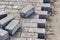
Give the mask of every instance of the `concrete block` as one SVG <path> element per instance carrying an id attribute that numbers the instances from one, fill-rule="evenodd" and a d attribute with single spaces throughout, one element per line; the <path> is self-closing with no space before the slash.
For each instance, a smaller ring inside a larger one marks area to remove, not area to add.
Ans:
<path id="1" fill-rule="evenodd" d="M 29 2 L 41 3 L 50 3 L 52 1 L 50 0 L 30 0 Z"/>
<path id="2" fill-rule="evenodd" d="M 7 15 L 8 14 L 4 11 L 1 11 L 0 14 L 0 19 L 2 19 L 6 17 Z"/>
<path id="3" fill-rule="evenodd" d="M 12 35 L 20 28 L 20 24 L 19 21 L 15 20 L 12 20 L 6 27 L 5 29 L 9 32 L 10 35 Z"/>
<path id="4" fill-rule="evenodd" d="M 43 3 L 44 0 L 33 0 L 33 2 L 39 3 L 37 2 L 42 3 Z"/>
<path id="5" fill-rule="evenodd" d="M 47 23 L 30 23 L 32 22 L 26 23 L 27 22 L 23 23 L 22 22 L 22 27 L 33 28 L 45 28 L 46 24 Z"/>
<path id="6" fill-rule="evenodd" d="M 28 17 L 35 12 L 35 10 L 33 6 L 31 5 L 26 6 L 28 7 L 23 8 L 21 12 L 20 13 L 21 18 L 22 17 L 26 17 L 27 18 Z"/>
<path id="7" fill-rule="evenodd" d="M 22 32 L 21 37 L 28 38 L 37 38 L 38 36 L 38 34 L 36 33 L 34 33 Z"/>
<path id="8" fill-rule="evenodd" d="M 44 33 L 45 35 L 45 29 L 43 28 L 29 28 L 29 32 L 36 33 Z"/>
<path id="9" fill-rule="evenodd" d="M 38 15 L 34 14 L 32 15 L 28 18 L 33 19 L 39 19 L 39 15 L 37 14 Z"/>
<path id="10" fill-rule="evenodd" d="M 27 40 L 44 40 L 46 39 L 42 39 L 32 38 L 27 38 Z"/>
<path id="11" fill-rule="evenodd" d="M 46 11 L 50 12 L 51 10 L 51 8 L 49 7 L 37 7 L 36 6 L 35 11 Z"/>
<path id="12" fill-rule="evenodd" d="M 46 23 L 46 19 L 30 19 L 32 20 L 28 22 L 37 23 Z"/>
<path id="13" fill-rule="evenodd" d="M 7 26 L 10 22 L 11 21 L 16 17 L 14 16 L 10 15 L 0 20 L 0 28 L 5 28 L 5 26 Z"/>
<path id="14" fill-rule="evenodd" d="M 2 29 L 0 29 L 0 40 L 5 40 L 9 37 L 8 32 Z"/>
<path id="15" fill-rule="evenodd" d="M 37 11 L 34 13 L 38 14 L 40 19 L 47 19 L 48 15 L 48 12 L 46 11 Z"/>
<path id="16" fill-rule="evenodd" d="M 35 6 L 40 7 L 50 7 L 51 6 L 50 3 L 37 3 L 37 5 Z"/>
<path id="17" fill-rule="evenodd" d="M 31 23 L 29 22 L 34 23 L 46 23 L 46 19 L 25 19 L 24 22 L 26 22 Z"/>
<path id="18" fill-rule="evenodd" d="M 32 22 L 28 23 L 26 22 L 21 24 L 23 25 L 22 26 L 29 28 L 31 27 L 32 28 L 37 28 L 37 23 L 30 23 Z"/>

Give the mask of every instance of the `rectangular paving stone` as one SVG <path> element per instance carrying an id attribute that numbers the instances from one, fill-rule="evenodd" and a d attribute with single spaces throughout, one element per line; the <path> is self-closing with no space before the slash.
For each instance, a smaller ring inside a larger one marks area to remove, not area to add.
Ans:
<path id="1" fill-rule="evenodd" d="M 46 23 L 46 19 L 26 19 L 22 21 L 29 23 L 31 22 L 32 23 Z"/>
<path id="2" fill-rule="evenodd" d="M 9 38 L 9 36 L 8 32 L 2 29 L 0 29 L 0 40 L 7 40 L 5 39 Z"/>
<path id="3" fill-rule="evenodd" d="M 28 22 L 37 23 L 46 23 L 46 19 L 30 19 L 32 20 Z"/>
<path id="4" fill-rule="evenodd" d="M 35 11 L 35 14 L 43 15 L 47 15 L 48 13 L 48 11 Z"/>
<path id="5" fill-rule="evenodd" d="M 36 2 L 43 3 L 43 0 L 30 0 L 30 2 Z"/>
<path id="6" fill-rule="evenodd" d="M 22 32 L 21 37 L 28 38 L 37 38 L 38 36 L 38 34 L 36 33 L 34 33 Z"/>
<path id="7" fill-rule="evenodd" d="M 20 24 L 19 21 L 15 20 L 12 20 L 5 28 L 9 33 L 10 35 L 14 35 L 12 34 L 16 33 L 16 31 L 20 28 Z"/>
<path id="8" fill-rule="evenodd" d="M 49 11 L 47 12 L 51 11 L 51 8 L 50 7 L 35 7 L 35 11 Z"/>
<path id="9" fill-rule="evenodd" d="M 43 28 L 29 28 L 29 32 L 30 32 L 34 33 L 32 32 L 37 33 L 44 33 L 45 35 L 45 29 Z"/>
<path id="10" fill-rule="evenodd" d="M 13 37 L 9 39 L 12 40 L 26 40 L 26 38 L 20 38 L 22 37 L 19 38 Z"/>
<path id="11" fill-rule="evenodd" d="M 22 23 L 22 27 L 26 28 L 24 27 L 31 28 L 45 28 L 46 24 L 47 23 L 41 24 L 43 23 L 34 23 L 28 22 L 30 23 L 24 22 L 26 23 Z"/>
<path id="12" fill-rule="evenodd" d="M 40 7 L 50 7 L 51 6 L 50 3 L 37 3 L 37 5 L 35 6 Z"/>
<path id="13" fill-rule="evenodd" d="M 24 7 L 20 13 L 20 16 L 25 18 L 26 16 L 26 18 L 33 14 L 34 11 L 35 13 L 35 10 L 33 6 L 31 5 L 27 5 L 25 8 Z"/>
<path id="14" fill-rule="evenodd" d="M 45 3 L 50 3 L 52 1 L 50 0 L 30 0 L 30 2 L 34 2 Z"/>
<path id="15" fill-rule="evenodd" d="M 32 22 L 29 23 L 25 22 L 27 23 L 22 23 L 22 27 L 26 27 L 31 28 L 29 27 L 33 28 L 37 28 L 37 23 L 30 23 Z"/>
<path id="16" fill-rule="evenodd" d="M 27 38 L 27 40 L 44 40 L 46 39 L 42 39 L 32 38 Z"/>
<path id="17" fill-rule="evenodd" d="M 34 13 L 39 14 L 39 18 L 42 19 L 47 19 L 48 17 L 48 11 L 37 11 Z"/>
<path id="18" fill-rule="evenodd" d="M 10 15 L 0 20 L 0 28 L 5 28 L 5 26 L 7 26 L 10 22 L 11 21 L 16 17 L 14 16 Z"/>

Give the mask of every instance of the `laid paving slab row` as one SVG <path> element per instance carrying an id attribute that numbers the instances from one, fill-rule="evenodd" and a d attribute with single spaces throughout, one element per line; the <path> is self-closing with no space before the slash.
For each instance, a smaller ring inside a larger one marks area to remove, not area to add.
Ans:
<path id="1" fill-rule="evenodd" d="M 50 12 L 51 10 L 51 8 L 49 7 L 35 7 L 35 11 L 46 11 Z"/>
<path id="2" fill-rule="evenodd" d="M 37 4 L 37 6 L 35 8 L 35 10 L 42 11 L 46 11 L 50 12 L 51 11 L 50 4 L 51 3 L 47 4 L 49 3 L 42 4 L 41 3 Z"/>
<path id="3" fill-rule="evenodd" d="M 22 19 L 23 22 L 30 23 L 30 22 L 33 23 L 46 23 L 46 19 L 26 19 L 28 18 L 24 19 L 26 20 Z"/>
<path id="4" fill-rule="evenodd" d="M 34 28 L 32 27 L 39 28 L 45 28 L 46 24 L 46 19 L 30 19 L 32 20 L 27 22 L 27 19 L 26 22 L 22 23 L 22 27 L 30 27 Z M 32 26 L 32 24 L 33 24 L 33 25 Z"/>
<path id="5" fill-rule="evenodd" d="M 45 28 L 46 27 L 46 23 L 34 23 L 28 22 L 30 23 L 24 22 L 26 23 L 22 23 L 22 27 L 24 27 L 31 28 L 29 27 L 34 28 Z"/>
<path id="6" fill-rule="evenodd" d="M 21 37 L 25 37 L 26 38 L 27 37 L 27 38 L 35 38 L 36 35 L 36 38 L 45 39 L 45 30 L 41 28 L 41 29 L 38 29 L 38 28 L 29 28 L 29 31 L 28 31 L 29 33 L 26 32 L 24 33 L 24 32 L 22 32 Z M 30 19 L 30 20 L 28 19 L 28 23 L 30 22 L 30 23 L 36 23 L 37 24 L 37 23 L 41 23 L 41 26 L 42 26 L 42 24 L 45 24 L 46 23 L 46 19 Z M 25 23 L 25 27 L 29 27 L 30 26 L 30 24 L 28 25 L 28 24 L 26 24 L 27 22 Z M 32 34 L 33 33 L 35 34 L 35 36 Z M 24 25 L 22 22 L 23 25 L 22 26 Z M 41 32 L 40 30 L 42 30 Z M 32 24 L 31 24 L 32 27 Z M 35 26 L 35 24 L 34 25 Z M 27 21 L 27 20 L 26 20 Z M 30 33 L 31 32 L 31 33 Z M 31 35 L 31 36 L 30 36 Z"/>
<path id="7" fill-rule="evenodd" d="M 45 39 L 45 34 L 43 33 L 34 33 L 28 32 L 30 33 L 26 32 L 22 32 L 21 37 L 26 38 L 32 38 L 41 39 Z"/>

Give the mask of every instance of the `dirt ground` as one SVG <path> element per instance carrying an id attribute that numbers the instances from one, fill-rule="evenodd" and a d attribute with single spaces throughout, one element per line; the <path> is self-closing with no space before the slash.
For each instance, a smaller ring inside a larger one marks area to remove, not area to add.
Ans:
<path id="1" fill-rule="evenodd" d="M 52 15 L 50 16 L 50 20 L 52 21 L 48 22 L 50 26 L 50 29 L 53 29 L 49 31 L 52 31 L 53 34 L 52 35 L 48 35 L 47 40 L 60 40 L 60 0 L 55 0 L 57 1 L 51 4 L 53 6 L 51 6 L 53 9 Z"/>

